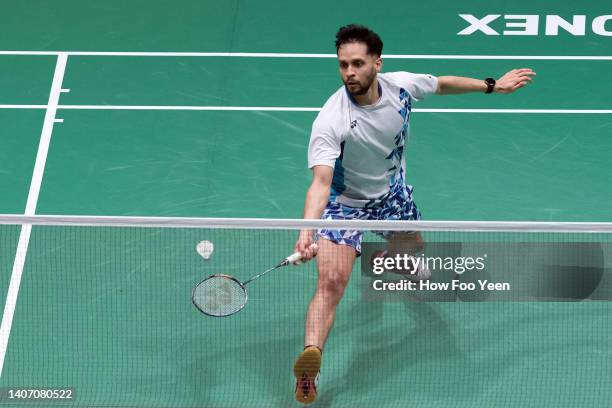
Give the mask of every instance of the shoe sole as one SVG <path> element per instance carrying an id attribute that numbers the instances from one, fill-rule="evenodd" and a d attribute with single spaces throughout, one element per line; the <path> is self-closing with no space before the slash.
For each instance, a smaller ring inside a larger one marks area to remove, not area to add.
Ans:
<path id="1" fill-rule="evenodd" d="M 320 351 L 315 348 L 310 348 L 305 350 L 304 350 L 294 365 L 294 374 L 297 382 L 298 381 L 305 376 L 314 381 L 320 370 L 321 362 L 322 357 Z M 311 390 L 315 392 L 304 393 L 302 389 L 298 387 L 295 394 L 296 400 L 302 403 L 307 404 L 314 402 L 316 398 L 316 390 Z"/>

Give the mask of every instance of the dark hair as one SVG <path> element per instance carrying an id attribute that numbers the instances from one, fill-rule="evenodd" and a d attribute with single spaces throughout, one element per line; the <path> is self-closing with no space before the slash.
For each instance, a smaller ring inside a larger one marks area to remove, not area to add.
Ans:
<path id="1" fill-rule="evenodd" d="M 363 25 L 351 24 L 350 25 L 344 26 L 339 29 L 336 35 L 336 41 L 335 43 L 337 52 L 342 45 L 347 43 L 358 42 L 366 44 L 368 54 L 380 57 L 382 53 L 383 43 L 379 36 L 374 32 Z"/>

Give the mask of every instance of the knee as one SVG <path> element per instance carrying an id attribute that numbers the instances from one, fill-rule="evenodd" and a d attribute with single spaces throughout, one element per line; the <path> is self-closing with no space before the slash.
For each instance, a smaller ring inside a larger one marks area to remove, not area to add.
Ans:
<path id="1" fill-rule="evenodd" d="M 327 297 L 338 302 L 340 300 L 348 283 L 348 274 L 339 273 L 338 271 L 324 270 L 320 270 L 317 286 L 317 290 Z"/>

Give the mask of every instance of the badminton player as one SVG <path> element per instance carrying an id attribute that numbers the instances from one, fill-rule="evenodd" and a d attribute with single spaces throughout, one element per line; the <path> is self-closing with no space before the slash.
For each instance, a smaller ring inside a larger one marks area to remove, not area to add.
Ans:
<path id="1" fill-rule="evenodd" d="M 492 78 L 481 79 L 400 72 L 381 73 L 383 63 L 381 56 L 383 44 L 378 35 L 364 26 L 349 25 L 339 29 L 336 35 L 336 47 L 340 74 L 343 84 L 326 102 L 313 124 L 308 153 L 308 166 L 312 169 L 313 179 L 305 197 L 304 219 L 419 220 L 421 215 L 413 199 L 413 187 L 407 183 L 404 148 L 410 133 L 410 117 L 413 103 L 435 94 L 456 94 L 472 92 L 509 94 L 531 82 L 534 72 L 527 68 L 511 70 L 496 80 Z M 362 231 L 343 230 L 301 230 L 294 249 L 307 259 L 313 256 L 310 246 L 316 238 L 318 242 L 317 266 L 318 276 L 316 291 L 307 310 L 305 329 L 305 346 L 294 365 L 296 380 L 295 397 L 301 403 L 312 403 L 316 398 L 323 349 L 334 321 L 336 309 L 348 282 L 354 261 L 361 251 Z M 385 238 L 421 241 L 419 233 Z"/>

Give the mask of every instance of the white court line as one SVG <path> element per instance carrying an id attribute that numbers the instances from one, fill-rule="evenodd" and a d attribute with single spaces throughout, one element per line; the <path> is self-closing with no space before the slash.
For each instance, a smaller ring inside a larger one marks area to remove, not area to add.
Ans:
<path id="1" fill-rule="evenodd" d="M 150 110 L 173 111 L 268 111 L 291 112 L 318 112 L 322 108 L 310 107 L 261 107 L 239 106 L 138 106 L 123 105 L 121 106 L 105 105 L 58 105 L 56 109 L 75 110 Z M 430 113 L 486 113 L 509 114 L 612 114 L 612 109 L 501 109 L 488 109 L 490 108 L 476 109 L 428 108 L 416 108 L 411 112 Z M 47 105 L 0 105 L 0 109 L 46 109 Z"/>
<path id="2" fill-rule="evenodd" d="M 1 105 L 0 103 L 0 109 L 47 109 L 47 105 Z"/>
<path id="3" fill-rule="evenodd" d="M 44 121 L 29 191 L 24 215 L 31 216 L 35 214 L 38 199 L 48 152 L 60 94 L 68 56 L 61 52 L 58 56 L 50 94 Z M 8 344 L 14 314 L 28 247 L 32 224 L 23 224 L 21 229 L 14 262 L 0 330 L 0 376 L 1 376 Z"/>
<path id="4" fill-rule="evenodd" d="M 281 111 L 292 112 L 296 111 L 303 112 L 318 112 L 322 108 L 304 107 L 251 107 L 229 106 L 126 106 L 85 105 L 62 105 L 58 109 L 89 110 L 159 110 L 200 111 Z M 442 109 L 420 109 L 416 108 L 411 112 L 436 113 L 528 113 L 551 114 L 611 114 L 612 110 L 587 110 L 565 109 Z"/>
<path id="5" fill-rule="evenodd" d="M 301 112 L 317 112 L 321 110 L 321 108 L 311 107 L 260 107 L 238 106 L 147 106 L 137 106 L 125 105 L 121 106 L 103 105 L 61 105 L 58 109 L 77 110 L 157 110 L 180 111 L 285 111 L 290 112 L 294 111 Z"/>
<path id="6" fill-rule="evenodd" d="M 511 113 L 522 114 L 612 114 L 612 109 L 595 110 L 591 109 L 490 109 L 486 108 L 484 109 L 413 109 L 412 112 L 431 113 L 503 113 L 507 114 Z"/>
<path id="7" fill-rule="evenodd" d="M 49 56 L 63 54 L 70 56 L 109 56 L 132 57 L 238 57 L 261 58 L 336 58 L 337 54 L 321 53 L 247 53 L 225 52 L 100 52 L 78 51 L 0 51 L 0 55 Z M 450 60 L 608 60 L 612 61 L 612 56 L 584 55 L 580 56 L 546 55 L 440 55 L 415 54 L 383 54 L 382 57 L 389 59 L 427 59 Z"/>

